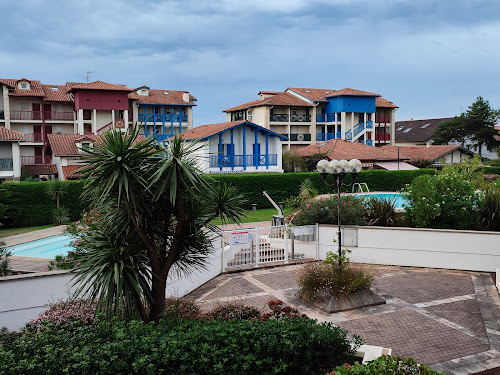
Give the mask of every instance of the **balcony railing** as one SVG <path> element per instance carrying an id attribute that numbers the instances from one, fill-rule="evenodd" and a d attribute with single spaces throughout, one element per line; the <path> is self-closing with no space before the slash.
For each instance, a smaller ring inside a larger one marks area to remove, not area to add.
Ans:
<path id="1" fill-rule="evenodd" d="M 4 114 L 4 110 L 0 110 L 0 120 L 4 120 L 5 118 Z"/>
<path id="2" fill-rule="evenodd" d="M 311 122 L 311 116 L 309 115 L 304 115 L 292 114 L 291 117 L 291 122 Z"/>
<path id="3" fill-rule="evenodd" d="M 390 133 L 384 134 L 379 134 L 375 133 L 375 140 L 378 141 L 390 141 Z"/>
<path id="4" fill-rule="evenodd" d="M 288 122 L 289 116 L 288 118 L 288 114 L 271 114 L 270 117 L 270 121 L 273 122 Z"/>
<path id="5" fill-rule="evenodd" d="M 263 155 L 246 155 L 245 157 L 242 155 L 214 155 L 210 156 L 210 167 L 214 168 L 227 167 L 243 167 L 246 160 L 246 167 L 261 166 L 266 166 L 266 164 L 270 166 L 277 166 L 277 154 L 271 154 L 267 155 Z"/>
<path id="6" fill-rule="evenodd" d="M 391 121 L 391 117 L 389 116 L 376 116 L 375 121 L 377 123 L 390 123 Z"/>
<path id="7" fill-rule="evenodd" d="M 373 121 L 369 120 L 368 119 L 365 123 L 366 129 L 372 129 L 373 127 Z"/>
<path id="8" fill-rule="evenodd" d="M 143 122 L 157 122 L 161 123 L 174 122 L 187 122 L 188 118 L 187 114 L 152 114 L 146 113 L 148 114 L 139 114 L 138 117 L 138 121 Z"/>
<path id="9" fill-rule="evenodd" d="M 316 136 L 316 141 L 326 141 L 337 138 L 340 138 L 341 135 L 340 132 L 338 133 L 317 133 Z"/>
<path id="10" fill-rule="evenodd" d="M 24 135 L 26 136 L 26 142 L 43 142 L 43 138 L 41 133 L 28 133 Z"/>
<path id="11" fill-rule="evenodd" d="M 11 120 L 41 120 L 41 111 L 29 111 L 15 110 L 11 110 L 10 113 Z"/>
<path id="12" fill-rule="evenodd" d="M 51 111 L 46 111 L 45 113 L 44 111 L 44 116 L 45 120 L 58 121 L 74 121 L 73 112 L 69 112 Z"/>
<path id="13" fill-rule="evenodd" d="M 43 155 L 38 155 L 36 156 L 22 156 L 20 157 L 21 161 L 21 165 L 27 165 L 46 164 L 51 164 L 51 162 L 52 156 L 48 155 L 42 156 Z"/>
<path id="14" fill-rule="evenodd" d="M 373 146 L 373 141 L 370 139 L 369 139 L 365 141 L 365 144 L 369 146 Z"/>
<path id="15" fill-rule="evenodd" d="M 12 171 L 13 169 L 13 159 L 1 158 L 0 159 L 0 171 Z"/>
<path id="16" fill-rule="evenodd" d="M 296 134 L 292 133 L 291 135 L 290 133 L 290 141 L 311 141 L 311 134 Z"/>

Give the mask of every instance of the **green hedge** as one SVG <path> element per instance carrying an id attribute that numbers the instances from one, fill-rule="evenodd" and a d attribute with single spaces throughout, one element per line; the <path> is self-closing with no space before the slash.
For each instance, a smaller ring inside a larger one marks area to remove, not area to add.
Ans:
<path id="1" fill-rule="evenodd" d="M 499 174 L 500 176 L 500 166 L 487 166 L 485 167 L 484 168 L 484 173 L 487 174 Z"/>
<path id="2" fill-rule="evenodd" d="M 56 202 L 49 197 L 47 193 L 47 185 L 51 182 L 22 182 L 18 183 L 4 183 L 0 185 L 0 223 L 5 227 L 19 227 L 44 225 L 53 223 L 53 217 L 52 213 L 56 206 Z M 67 181 L 68 187 L 66 191 L 60 198 L 60 205 L 66 207 L 69 212 L 69 216 L 71 220 L 79 220 L 83 211 L 87 206 L 80 198 L 84 181 Z"/>
<path id="3" fill-rule="evenodd" d="M 294 319 L 259 321 L 224 320 L 208 321 L 194 320 L 177 322 L 163 321 L 157 325 L 140 322 L 102 322 L 96 326 L 77 327 L 73 331 L 63 330 L 46 330 L 39 333 L 29 333 L 25 336 L 0 346 L 0 373 L 5 374 L 155 374 L 215 374 L 264 374 L 292 374 L 315 375 L 322 374 L 351 359 L 357 348 L 352 348 L 345 331 L 328 323 L 317 324 L 313 319 Z"/>
<path id="4" fill-rule="evenodd" d="M 257 208 L 266 208 L 273 206 L 262 193 L 265 189 L 276 202 L 282 201 L 291 196 L 298 195 L 301 182 L 308 177 L 320 194 L 336 192 L 335 187 L 328 187 L 323 181 L 319 173 L 297 173 L 280 174 L 279 173 L 259 174 L 241 174 L 219 175 L 211 175 L 210 177 L 218 181 L 222 181 L 228 183 L 237 187 L 247 200 L 245 208 L 250 209 L 253 203 L 257 204 Z M 398 191 L 407 184 L 411 183 L 414 178 L 424 174 L 434 174 L 434 169 L 420 169 L 416 170 L 388 171 L 386 170 L 369 170 L 360 172 L 355 182 L 365 182 L 371 191 Z M 345 179 L 345 183 L 352 183 L 352 178 L 348 174 Z M 329 176 L 327 182 L 334 183 L 333 177 Z M 350 188 L 344 188 L 343 191 L 351 191 Z"/>

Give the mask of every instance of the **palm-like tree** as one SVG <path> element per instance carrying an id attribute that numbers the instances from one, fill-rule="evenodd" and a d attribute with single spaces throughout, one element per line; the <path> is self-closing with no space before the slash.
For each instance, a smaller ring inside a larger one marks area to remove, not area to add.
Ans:
<path id="1" fill-rule="evenodd" d="M 64 181 L 58 180 L 54 180 L 49 182 L 46 189 L 47 193 L 51 198 L 52 199 L 56 200 L 56 208 L 59 209 L 60 205 L 60 197 L 66 192 L 68 185 L 68 183 Z"/>
<path id="2" fill-rule="evenodd" d="M 232 187 L 214 186 L 213 182 L 203 177 L 197 166 L 196 152 L 200 145 L 195 143 L 184 143 L 177 137 L 165 146 L 158 143 L 152 138 L 140 139 L 136 129 L 129 134 L 113 131 L 106 133 L 101 141 L 88 150 L 87 167 L 84 172 L 87 181 L 84 193 L 103 214 L 100 223 L 82 237 L 86 252 L 78 268 L 75 282 L 80 284 L 78 292 L 94 298 L 106 311 L 116 313 L 120 308 L 128 313 L 137 313 L 146 321 L 158 321 L 165 307 L 165 292 L 168 278 L 171 273 L 185 274 L 198 267 L 203 267 L 205 259 L 212 250 L 210 230 L 218 230 L 209 223 L 216 217 L 237 222 L 242 215 L 241 197 Z M 148 308 L 143 308 L 145 301 Z"/>

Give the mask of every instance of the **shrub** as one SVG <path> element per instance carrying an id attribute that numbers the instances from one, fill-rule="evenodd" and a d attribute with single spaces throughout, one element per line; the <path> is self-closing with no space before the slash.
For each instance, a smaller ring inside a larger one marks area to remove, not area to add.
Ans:
<path id="1" fill-rule="evenodd" d="M 9 259 L 10 255 L 11 257 L 11 252 L 5 248 L 5 243 L 1 238 L 0 241 L 0 276 L 8 276 L 11 271 Z"/>
<path id="2" fill-rule="evenodd" d="M 300 287 L 300 293 L 305 299 L 313 301 L 318 300 L 325 300 L 335 296 L 340 296 L 370 287 L 373 281 L 373 276 L 364 270 L 351 264 L 347 255 L 351 251 L 343 249 L 341 258 L 341 266 L 339 263 L 339 258 L 338 254 L 329 252 L 323 263 L 315 263 L 308 266 L 299 274 L 298 280 Z"/>
<path id="3" fill-rule="evenodd" d="M 161 318 L 174 320 L 183 319 L 198 319 L 201 314 L 201 310 L 199 306 L 193 301 L 188 300 L 183 298 L 166 298 L 165 303 L 165 311 Z"/>
<path id="4" fill-rule="evenodd" d="M 480 201 L 479 206 L 479 215 L 481 224 L 485 229 L 489 230 L 500 231 L 500 188 L 491 187 L 485 191 L 484 196 Z"/>
<path id="5" fill-rule="evenodd" d="M 407 193 L 407 201 L 405 207 L 408 215 L 417 227 L 445 228 L 456 229 L 470 229 L 477 221 L 477 206 L 478 198 L 475 192 L 474 185 L 470 182 L 463 179 L 460 174 L 455 171 L 451 171 L 434 176 L 427 175 L 418 177 L 402 191 Z"/>
<path id="6" fill-rule="evenodd" d="M 279 300 L 271 300 L 267 303 L 271 312 L 261 316 L 261 320 L 270 319 L 280 320 L 283 319 L 306 318 L 308 317 L 304 314 L 301 314 L 297 309 L 287 305 L 284 306 L 283 301 Z"/>
<path id="7" fill-rule="evenodd" d="M 9 331 L 6 327 L 2 327 L 0 330 L 0 347 L 3 346 L 7 346 L 12 345 L 12 343 L 23 335 L 22 332 L 14 331 Z"/>
<path id="8" fill-rule="evenodd" d="M 97 312 L 96 309 L 96 304 L 86 300 L 78 299 L 72 299 L 64 301 L 60 301 L 50 304 L 48 309 L 38 315 L 38 317 L 32 320 L 26 325 L 25 330 L 28 332 L 40 332 L 46 329 L 58 330 L 63 328 L 66 330 L 74 330 L 77 326 L 93 325 L 96 321 Z"/>
<path id="9" fill-rule="evenodd" d="M 148 324 L 136 321 L 102 321 L 93 326 L 78 326 L 73 331 L 63 330 L 45 330 L 37 334 L 30 333 L 8 345 L 0 347 L 0 374 L 76 374 L 123 374 L 128 373 L 155 374 L 228 374 L 294 374 L 315 375 L 323 373 L 351 359 L 362 341 L 355 337 L 353 346 L 348 339 L 347 332 L 329 323 L 321 323 L 308 319 L 297 319 L 257 321 L 219 320 L 212 321 L 191 320 L 185 321 L 161 321 L 157 324 Z"/>
<path id="10" fill-rule="evenodd" d="M 374 197 L 367 201 L 366 213 L 365 214 L 369 225 L 374 225 L 390 227 L 395 225 L 397 216 L 395 209 L 396 203 L 396 197 L 386 199 L 384 198 Z"/>
<path id="11" fill-rule="evenodd" d="M 300 210 L 293 220 L 293 225 L 309 225 L 317 223 L 320 224 L 338 224 L 337 197 L 338 196 L 332 195 L 327 198 L 319 199 L 313 199 L 308 201 L 301 206 Z M 341 219 L 341 223 L 345 225 L 362 225 L 366 223 L 364 216 L 365 207 L 364 206 L 364 201 L 362 198 L 354 196 L 341 196 L 341 208 L 342 212 Z"/>
<path id="12" fill-rule="evenodd" d="M 52 212 L 53 218 L 55 224 L 60 225 L 66 224 L 69 220 L 69 213 L 67 208 L 63 206 L 60 206 L 55 208 Z"/>
<path id="13" fill-rule="evenodd" d="M 56 270 L 68 270 L 73 269 L 80 264 L 81 260 L 81 256 L 85 254 L 85 250 L 78 247 L 73 250 L 68 250 L 67 254 L 61 255 L 56 255 L 54 259 L 49 261 L 47 268 L 49 271 Z M 72 244 L 79 243 L 78 239 L 74 241 L 73 240 Z"/>
<path id="14" fill-rule="evenodd" d="M 338 367 L 328 375 L 349 375 L 347 374 L 368 375 L 374 374 L 381 375 L 439 375 L 440 373 L 434 371 L 424 365 L 417 363 L 413 358 L 400 358 L 399 356 L 393 357 L 384 355 L 366 364 L 359 364 L 357 361 L 353 366 L 346 364 Z"/>
<path id="15" fill-rule="evenodd" d="M 283 170 L 286 172 L 293 172 L 304 171 L 305 169 L 305 164 L 304 159 L 294 152 L 287 152 L 282 155 L 282 162 Z"/>
<path id="16" fill-rule="evenodd" d="M 262 312 L 258 309 L 254 307 L 248 306 L 241 303 L 226 303 L 215 307 L 209 312 L 205 314 L 204 318 L 209 320 L 213 320 L 219 318 L 226 320 L 234 319 L 245 320 L 260 319 Z"/>
<path id="17" fill-rule="evenodd" d="M 305 168 L 306 171 L 311 172 L 315 171 L 318 161 L 325 159 L 327 159 L 327 154 L 319 153 L 309 156 L 304 158 Z"/>

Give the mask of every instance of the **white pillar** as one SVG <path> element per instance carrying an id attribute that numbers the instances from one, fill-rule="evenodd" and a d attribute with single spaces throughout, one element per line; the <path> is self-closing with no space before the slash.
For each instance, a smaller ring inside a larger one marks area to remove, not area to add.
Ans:
<path id="1" fill-rule="evenodd" d="M 12 142 L 12 148 L 13 168 L 13 176 L 14 180 L 18 180 L 20 178 L 21 174 L 20 150 L 19 142 Z"/>
<path id="2" fill-rule="evenodd" d="M 9 100 L 8 89 L 6 85 L 2 85 L 3 101 L 4 114 L 5 124 L 5 128 L 10 129 L 10 104 Z"/>
<path id="3" fill-rule="evenodd" d="M 97 122 L 96 109 L 93 109 L 92 122 L 92 133 L 95 134 L 96 134 L 97 128 Z"/>
<path id="4" fill-rule="evenodd" d="M 78 121 L 77 130 L 77 134 L 82 135 L 84 134 L 83 114 L 83 109 L 78 109 Z"/>
<path id="5" fill-rule="evenodd" d="M 345 133 L 347 130 L 347 113 L 345 112 L 341 112 L 341 139 L 345 139 Z"/>
<path id="6" fill-rule="evenodd" d="M 311 136 L 311 142 L 314 143 L 316 142 L 316 138 L 317 128 L 316 122 L 317 106 L 313 106 L 311 122 L 310 130 Z"/>
<path id="7" fill-rule="evenodd" d="M 115 127 L 115 115 L 114 110 L 111 110 L 112 120 L 111 128 L 114 129 Z"/>
<path id="8" fill-rule="evenodd" d="M 125 131 L 127 131 L 129 126 L 128 115 L 128 109 L 126 110 L 124 110 L 124 121 Z"/>
<path id="9" fill-rule="evenodd" d="M 193 128 L 193 108 L 191 107 L 187 107 L 186 111 L 188 123 L 187 126 L 187 130 L 189 130 Z M 230 115 L 228 112 L 229 118 L 228 122 L 229 120 L 230 122 Z"/>

